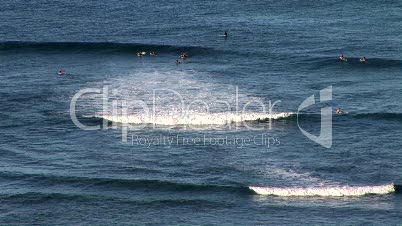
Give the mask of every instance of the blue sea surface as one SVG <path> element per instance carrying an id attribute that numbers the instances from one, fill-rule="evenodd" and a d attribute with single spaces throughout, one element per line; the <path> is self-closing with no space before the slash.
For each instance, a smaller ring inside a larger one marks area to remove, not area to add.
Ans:
<path id="1" fill-rule="evenodd" d="M 205 225 L 267 225 L 290 224 L 394 225 L 402 223 L 402 151 L 402 88 L 401 83 L 402 1 L 233 1 L 116 1 L 50 1 L 2 0 L 0 8 L 0 153 L 0 225 Z M 339 188 L 369 188 L 395 184 L 395 191 L 385 194 L 292 196 L 296 190 Z M 321 133 L 321 108 L 344 110 L 344 115 L 332 115 L 332 145 L 327 148 L 306 137 L 300 128 L 316 136 Z M 99 90 L 100 94 L 84 94 L 75 105 L 77 120 L 87 126 L 101 125 L 100 129 L 88 131 L 78 127 L 71 118 L 70 105 L 77 92 L 90 88 Z M 288 195 L 261 195 L 249 190 L 250 185 L 285 190 Z M 121 115 L 125 103 L 129 105 L 127 118 L 133 126 L 125 132 L 124 117 L 102 120 L 115 109 Z M 273 112 L 287 117 L 272 119 L 256 116 L 266 106 L 274 103 Z M 221 122 L 232 113 L 242 109 L 247 120 Z M 313 94 L 317 104 L 304 110 L 297 116 L 299 106 Z M 157 115 L 155 125 L 140 117 L 147 111 L 140 102 Z M 330 102 L 320 103 L 320 91 L 329 87 L 332 91 Z M 198 125 L 173 124 L 174 120 L 186 118 Z M 183 118 L 179 113 L 183 105 L 191 114 Z M 347 62 L 338 61 L 341 54 L 348 58 Z M 188 59 L 178 59 L 181 53 L 188 54 Z M 104 110 L 105 92 L 109 109 Z M 136 55 L 141 51 L 148 52 L 142 58 Z M 159 53 L 155 58 L 148 54 L 153 51 Z M 358 61 L 363 57 L 367 58 L 365 65 Z M 61 70 L 67 73 L 61 77 L 57 73 Z"/>

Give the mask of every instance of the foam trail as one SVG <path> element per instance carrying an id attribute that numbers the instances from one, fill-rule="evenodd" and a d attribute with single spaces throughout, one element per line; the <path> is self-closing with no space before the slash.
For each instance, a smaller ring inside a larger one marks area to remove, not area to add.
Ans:
<path id="1" fill-rule="evenodd" d="M 395 184 L 388 184 L 390 185 L 372 186 L 358 186 L 350 187 L 352 186 L 332 187 L 322 187 L 300 188 L 286 188 L 264 187 L 258 187 L 250 186 L 249 188 L 258 194 L 263 195 L 286 196 L 284 197 L 291 196 L 324 196 L 328 197 L 351 196 L 361 196 L 369 194 L 386 194 L 390 193 L 395 192 Z"/>
<path id="2" fill-rule="evenodd" d="M 294 113 L 288 112 L 284 112 L 282 113 L 265 114 L 261 113 L 245 113 L 241 114 L 227 113 L 198 114 L 183 115 L 183 116 L 177 114 L 169 115 L 156 115 L 154 119 L 152 116 L 141 115 L 117 116 L 106 115 L 104 116 L 97 116 L 97 117 L 106 119 L 106 120 L 120 123 L 141 124 L 173 125 L 224 125 L 235 122 L 250 121 L 269 119 L 273 119 L 284 118 L 289 116 Z"/>

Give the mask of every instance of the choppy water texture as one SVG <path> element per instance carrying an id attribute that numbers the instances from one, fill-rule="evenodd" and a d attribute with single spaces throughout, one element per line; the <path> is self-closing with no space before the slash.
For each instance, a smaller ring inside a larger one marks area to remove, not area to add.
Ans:
<path id="1" fill-rule="evenodd" d="M 0 126 L 0 223 L 50 225 L 93 224 L 198 224 L 236 225 L 269 224 L 400 224 L 402 208 L 400 191 L 402 166 L 401 139 L 402 120 L 401 85 L 401 1 L 355 1 L 349 2 L 317 1 L 181 1 L 177 4 L 163 1 L 105 1 L 101 3 L 89 1 L 18 1 L 4 0 L 0 8 L 0 116 L 3 120 Z M 298 126 L 317 136 L 320 131 L 320 111 L 322 107 L 341 108 L 347 115 L 333 115 L 333 143 L 328 150 L 304 136 Z M 106 86 L 109 98 L 108 109 L 103 108 L 103 96 L 95 93 L 84 95 L 76 103 L 76 118 L 86 126 L 101 125 L 101 129 L 86 132 L 77 127 L 70 118 L 70 101 L 79 90 L 90 88 L 102 91 Z M 332 86 L 332 101 L 307 108 L 297 117 L 298 106 L 313 93 L 318 103 L 320 90 Z M 267 106 L 277 101 L 272 112 L 262 113 L 261 103 Z M 190 56 L 179 65 L 174 64 L 181 52 Z M 337 58 L 343 54 L 349 61 L 341 64 Z M 181 104 L 187 108 L 186 115 L 181 115 Z M 148 53 L 142 57 L 136 57 L 140 50 Z M 367 64 L 361 64 L 358 59 L 365 56 Z M 67 72 L 63 77 L 56 74 L 59 70 Z M 122 135 L 126 133 L 127 143 L 122 143 Z M 152 51 L 157 51 L 158 57 L 149 56 Z M 230 35 L 226 38 L 222 36 L 225 30 Z M 128 105 L 126 115 L 120 115 Z M 245 108 L 241 115 L 235 113 Z M 115 110 L 120 116 L 112 116 Z"/>

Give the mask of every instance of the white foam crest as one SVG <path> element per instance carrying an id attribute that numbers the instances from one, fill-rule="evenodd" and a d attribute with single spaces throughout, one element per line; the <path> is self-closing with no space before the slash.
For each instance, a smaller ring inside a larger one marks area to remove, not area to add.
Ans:
<path id="1" fill-rule="evenodd" d="M 283 112 L 281 113 L 264 114 L 262 113 L 241 113 L 237 114 L 233 113 L 212 113 L 208 114 L 194 113 L 188 115 L 184 114 L 185 115 L 172 114 L 156 115 L 154 118 L 150 115 L 139 115 L 117 116 L 110 115 L 98 116 L 97 117 L 106 119 L 106 120 L 120 123 L 141 124 L 171 125 L 224 125 L 235 122 L 251 121 L 269 119 L 273 119 L 284 118 L 289 116 L 293 114 L 292 112 Z"/>
<path id="2" fill-rule="evenodd" d="M 369 194 L 386 194 L 390 193 L 395 192 L 395 188 L 394 184 L 387 184 L 389 185 L 373 186 L 351 186 L 329 187 L 319 187 L 297 188 L 286 188 L 264 187 L 258 187 L 250 186 L 249 188 L 258 194 L 263 195 L 286 196 L 284 197 L 293 196 L 324 196 L 328 197 L 351 196 L 361 196 Z"/>

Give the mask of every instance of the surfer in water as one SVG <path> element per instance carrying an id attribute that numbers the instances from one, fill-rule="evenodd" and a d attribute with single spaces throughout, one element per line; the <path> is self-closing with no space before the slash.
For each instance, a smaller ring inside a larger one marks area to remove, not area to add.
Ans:
<path id="1" fill-rule="evenodd" d="M 347 62 L 347 57 L 346 59 L 343 55 L 339 57 L 340 61 L 345 62 Z"/>
<path id="2" fill-rule="evenodd" d="M 146 53 L 147 52 L 137 52 L 137 56 L 140 57 L 144 56 Z"/>
<path id="3" fill-rule="evenodd" d="M 181 55 L 180 53 L 180 58 L 182 59 L 186 59 L 188 56 L 186 54 L 182 53 Z"/>
<path id="4" fill-rule="evenodd" d="M 64 72 L 60 70 L 58 73 L 58 75 L 61 75 L 59 76 L 65 75 L 65 72 Z"/>
<path id="5" fill-rule="evenodd" d="M 225 30 L 224 35 L 225 38 L 228 37 L 228 34 Z"/>
<path id="6" fill-rule="evenodd" d="M 181 62 L 178 60 L 176 60 L 175 64 L 176 62 L 176 65 L 179 65 Z"/>
<path id="7" fill-rule="evenodd" d="M 157 56 L 157 53 L 155 52 L 151 52 L 150 55 L 153 56 Z"/>
<path id="8" fill-rule="evenodd" d="M 343 113 L 338 107 L 335 111 L 336 114 L 343 114 Z"/>
<path id="9" fill-rule="evenodd" d="M 360 59 L 361 64 L 362 63 L 366 63 L 366 58 L 364 57 Z"/>

